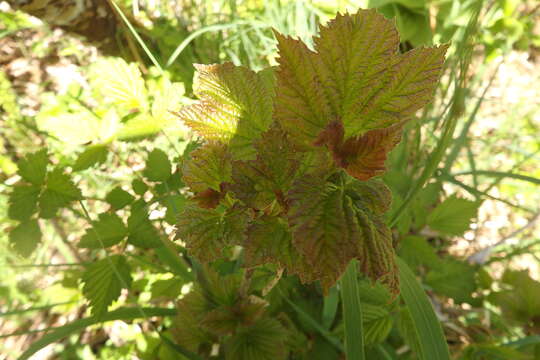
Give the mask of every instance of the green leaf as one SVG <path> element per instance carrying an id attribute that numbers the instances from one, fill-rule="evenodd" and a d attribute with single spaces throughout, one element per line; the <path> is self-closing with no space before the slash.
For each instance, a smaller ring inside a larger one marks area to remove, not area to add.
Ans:
<path id="1" fill-rule="evenodd" d="M 168 196 L 162 200 L 162 204 L 166 207 L 165 221 L 172 225 L 176 224 L 178 219 L 178 215 L 182 212 L 187 203 L 187 199 L 182 195 L 172 195 Z"/>
<path id="2" fill-rule="evenodd" d="M 50 218 L 54 217 L 59 209 L 68 205 L 74 201 L 82 199 L 81 191 L 74 185 L 69 175 L 64 173 L 62 168 L 56 168 L 47 174 L 45 189 L 42 193 L 39 199 L 40 217 L 45 218 Z"/>
<path id="3" fill-rule="evenodd" d="M 191 152 L 190 155 L 191 159 L 185 162 L 183 169 L 183 182 L 190 187 L 191 191 L 197 193 L 205 191 L 209 188 L 219 192 L 221 189 L 221 184 L 227 182 L 231 182 L 231 175 L 232 169 L 231 160 L 231 156 L 227 149 L 223 144 L 215 143 L 208 143 Z"/>
<path id="4" fill-rule="evenodd" d="M 152 181 L 158 181 L 162 182 L 167 180 L 171 175 L 171 164 L 166 154 L 162 150 L 158 149 L 154 149 L 148 156 L 143 174 L 146 178 Z"/>
<path id="5" fill-rule="evenodd" d="M 503 275 L 501 280 L 505 287 L 500 291 L 490 294 L 489 301 L 500 306 L 505 317 L 514 321 L 514 322 L 533 323 L 536 318 L 540 317 L 540 282 L 531 278 L 527 271 L 506 270 Z"/>
<path id="6" fill-rule="evenodd" d="M 173 299 L 177 298 L 181 293 L 182 287 L 185 283 L 181 281 L 177 277 L 169 279 L 163 280 L 159 280 L 153 283 L 151 287 L 151 299 L 153 300 L 163 298 L 169 299 Z"/>
<path id="7" fill-rule="evenodd" d="M 447 46 L 417 49 L 402 54 L 398 53 L 399 38 L 394 24 L 373 10 L 359 10 L 355 15 L 339 15 L 325 26 L 321 26 L 319 37 L 314 39 L 316 52 L 312 52 L 301 42 L 277 34 L 279 54 L 278 62 L 275 116 L 282 126 L 302 144 L 310 146 L 331 121 L 340 121 L 344 126 L 346 139 L 374 129 L 380 129 L 405 121 L 430 101 L 439 78 Z"/>
<path id="8" fill-rule="evenodd" d="M 128 243 L 141 248 L 155 248 L 162 245 L 160 235 L 150 221 L 148 217 L 148 214 L 145 206 L 132 206 L 131 213 L 128 219 Z"/>
<path id="9" fill-rule="evenodd" d="M 148 185 L 141 180 L 139 179 L 134 179 L 132 182 L 132 186 L 134 193 L 141 196 L 145 194 L 148 189 Z"/>
<path id="10" fill-rule="evenodd" d="M 25 180 L 35 185 L 39 186 L 44 183 L 47 169 L 47 165 L 49 161 L 47 156 L 47 152 L 46 148 L 41 150 L 27 155 L 23 158 L 17 163 L 18 169 L 18 174 Z"/>
<path id="11" fill-rule="evenodd" d="M 364 339 L 367 346 L 369 346 L 383 342 L 388 336 L 393 326 L 393 320 L 388 310 L 381 306 L 373 305 L 365 303 L 362 303 L 362 314 Z"/>
<path id="12" fill-rule="evenodd" d="M 44 112 L 40 113 L 38 117 L 38 121 L 39 128 L 45 131 L 51 135 L 57 138 L 64 143 L 72 145 L 82 145 L 99 139 L 100 128 L 101 120 L 88 111 L 85 110 L 75 113 L 64 111 L 51 114 Z"/>
<path id="13" fill-rule="evenodd" d="M 424 291 L 412 272 L 403 260 L 397 258 L 396 260 L 400 274 L 400 285 L 401 295 L 410 312 L 419 342 L 420 352 L 419 356 L 421 360 L 430 360 L 434 359 L 441 360 L 450 360 L 449 352 L 445 337 L 438 319 L 428 298 Z"/>
<path id="14" fill-rule="evenodd" d="M 230 360 L 275 360 L 286 359 L 288 356 L 288 351 L 285 345 L 286 336 L 286 332 L 282 325 L 277 320 L 269 318 L 261 318 L 249 326 L 239 328 L 236 333 L 227 340 L 225 344 L 225 359 Z"/>
<path id="15" fill-rule="evenodd" d="M 100 145 L 92 145 L 86 148 L 78 157 L 73 167 L 73 171 L 81 171 L 89 168 L 97 164 L 101 164 L 105 162 L 109 153 L 108 146 L 99 144 Z"/>
<path id="16" fill-rule="evenodd" d="M 382 216 L 387 210 L 390 204 L 391 194 L 384 184 L 378 180 L 362 182 L 354 180 L 342 188 L 319 177 L 307 176 L 296 181 L 288 195 L 291 206 L 287 215 L 293 236 L 293 242 L 299 253 L 305 257 L 308 268 L 303 269 L 308 278 L 320 279 L 324 290 L 330 288 L 344 271 L 351 259 L 358 258 L 363 272 L 373 280 L 381 280 L 396 294 L 398 285 L 390 230 L 385 225 Z"/>
<path id="17" fill-rule="evenodd" d="M 55 328 L 51 328 L 49 333 L 46 334 L 38 340 L 32 343 L 24 353 L 19 358 L 19 360 L 29 360 L 35 353 L 49 345 L 61 340 L 66 337 L 74 334 L 92 325 L 106 322 L 119 320 L 126 321 L 142 318 L 148 318 L 156 316 L 164 317 L 173 316 L 177 313 L 176 309 L 164 308 L 119 308 L 119 309 L 106 313 L 99 317 L 95 316 L 88 318 L 79 319 L 62 326 Z"/>
<path id="18" fill-rule="evenodd" d="M 177 227 L 177 237 L 186 243 L 186 246 L 192 255 L 205 262 L 216 260 L 222 255 L 222 251 L 225 247 L 233 245 L 241 245 L 244 241 L 244 234 L 247 218 L 241 209 L 232 208 L 226 211 L 222 211 L 217 209 L 204 209 L 190 203 L 181 214 Z"/>
<path id="19" fill-rule="evenodd" d="M 477 213 L 480 203 L 460 198 L 453 195 L 442 202 L 431 212 L 427 219 L 427 225 L 432 229 L 448 235 L 462 235 L 467 230 L 468 230 L 473 218 L 477 217 Z"/>
<path id="20" fill-rule="evenodd" d="M 126 191 L 119 186 L 117 186 L 109 192 L 106 196 L 105 200 L 111 205 L 113 209 L 117 210 L 121 209 L 130 204 L 134 201 L 134 197 Z"/>
<path id="21" fill-rule="evenodd" d="M 9 197 L 9 202 L 8 215 L 10 219 L 24 221 L 31 217 L 35 213 L 38 199 L 40 192 L 40 188 L 33 185 L 15 185 Z"/>
<path id="22" fill-rule="evenodd" d="M 154 136 L 163 130 L 164 124 L 156 121 L 153 117 L 146 113 L 139 113 L 134 117 L 124 123 L 123 127 L 120 128 L 116 134 L 116 138 L 123 141 L 136 141 L 150 137 Z"/>
<path id="23" fill-rule="evenodd" d="M 21 223 L 9 232 L 9 240 L 11 248 L 20 255 L 24 257 L 28 257 L 34 251 L 41 240 L 42 234 L 37 220 L 33 219 Z"/>
<path id="24" fill-rule="evenodd" d="M 127 229 L 122 220 L 119 216 L 113 213 L 103 213 L 99 215 L 98 220 L 93 222 L 92 228 L 88 229 L 79 242 L 78 246 L 82 248 L 99 249 L 106 248 L 117 244 L 126 237 L 128 233 Z"/>
<path id="25" fill-rule="evenodd" d="M 435 268 L 440 266 L 441 261 L 437 255 L 434 247 L 428 244 L 428 243 L 424 237 L 411 235 L 400 240 L 399 254 L 402 259 L 408 263 L 412 268 L 421 265 L 425 265 L 431 268 Z"/>
<path id="26" fill-rule="evenodd" d="M 87 267 L 82 276 L 83 288 L 83 294 L 89 301 L 91 307 L 92 315 L 99 318 L 105 314 L 109 306 L 114 301 L 118 299 L 122 288 L 129 289 L 132 281 L 130 272 L 131 270 L 124 256 L 118 255 L 112 255 L 96 262 Z"/>
<path id="27" fill-rule="evenodd" d="M 435 292 L 453 298 L 456 303 L 471 302 L 472 300 L 471 294 L 476 290 L 476 281 L 475 279 L 476 269 L 467 263 L 454 260 L 447 260 L 443 262 L 433 270 L 428 273 L 425 280 L 427 285 L 431 286 Z"/>
<path id="28" fill-rule="evenodd" d="M 92 68 L 93 80 L 93 88 L 98 89 L 106 100 L 115 104 L 123 106 L 130 110 L 133 109 L 138 109 L 142 111 L 147 108 L 146 94 L 146 90 L 143 79 L 136 63 L 126 63 L 122 58 L 109 58 L 97 62 Z"/>
<path id="29" fill-rule="evenodd" d="M 253 151 L 250 144 L 268 128 L 272 121 L 273 92 L 270 91 L 260 74 L 254 72 L 244 67 L 234 66 L 231 62 L 219 65 L 196 65 L 197 74 L 194 83 L 194 91 L 200 101 L 193 105 L 185 107 L 177 114 L 181 120 L 205 139 L 219 141 L 229 145 L 235 159 L 244 159 L 252 157 Z"/>

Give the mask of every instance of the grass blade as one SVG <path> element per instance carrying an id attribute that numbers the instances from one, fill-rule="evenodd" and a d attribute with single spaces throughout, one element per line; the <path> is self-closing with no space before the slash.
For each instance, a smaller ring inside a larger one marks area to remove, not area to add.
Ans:
<path id="1" fill-rule="evenodd" d="M 107 321 L 122 320 L 131 320 L 141 318 L 141 309 L 146 317 L 158 316 L 172 316 L 176 315 L 176 309 L 170 308 L 121 308 L 116 310 L 109 312 L 98 318 L 96 317 L 91 317 L 77 320 L 63 326 L 57 328 L 52 332 L 45 335 L 37 341 L 31 344 L 29 348 L 20 356 L 18 360 L 25 360 L 29 358 L 38 351 L 45 347 L 89 326 Z"/>
<path id="2" fill-rule="evenodd" d="M 420 358 L 424 360 L 450 360 L 449 350 L 439 321 L 427 296 L 411 270 L 404 261 L 396 257 L 397 264 L 400 272 L 400 285 L 401 295 L 410 312 L 418 337 L 421 351 Z"/>
<path id="3" fill-rule="evenodd" d="M 536 185 L 540 185 L 540 178 L 537 178 L 525 175 L 518 174 L 507 172 L 494 171 L 482 170 L 478 170 L 474 171 L 470 171 L 455 173 L 450 176 L 470 175 L 485 176 L 499 178 L 510 178 L 523 181 L 530 182 Z"/>
<path id="4" fill-rule="evenodd" d="M 358 289 L 358 277 L 357 271 L 358 263 L 355 258 L 349 264 L 341 280 L 341 284 L 343 307 L 343 312 L 345 332 L 345 348 L 347 360 L 365 360 L 362 321 L 361 304 Z"/>

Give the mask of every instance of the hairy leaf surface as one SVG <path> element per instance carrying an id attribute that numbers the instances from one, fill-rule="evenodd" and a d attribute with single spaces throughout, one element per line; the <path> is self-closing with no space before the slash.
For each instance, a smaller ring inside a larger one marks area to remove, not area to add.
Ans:
<path id="1" fill-rule="evenodd" d="M 261 133 L 267 129 L 272 120 L 272 112 L 273 94 L 268 85 L 268 79 L 244 67 L 234 66 L 231 62 L 220 65 L 196 65 L 197 72 L 194 84 L 194 91 L 200 101 L 193 105 L 183 108 L 178 114 L 182 121 L 207 140 L 216 140 L 228 144 L 235 158 L 242 159 L 252 157 L 253 153 L 251 146 L 252 141 L 260 137 Z"/>
<path id="2" fill-rule="evenodd" d="M 93 222 L 92 228 L 88 229 L 79 242 L 78 246 L 82 248 L 99 249 L 112 246 L 118 243 L 126 237 L 128 233 L 128 231 L 121 218 L 117 215 L 113 213 L 103 213 L 99 215 L 98 220 Z"/>
<path id="3" fill-rule="evenodd" d="M 187 206 L 182 213 L 177 228 L 177 237 L 185 242 L 187 247 L 192 254 L 202 261 L 213 261 L 221 256 L 223 248 L 234 244 L 241 245 L 243 241 L 247 221 L 246 217 L 241 210 L 235 208 L 225 211 L 218 209 L 205 209 L 192 204 Z"/>
<path id="4" fill-rule="evenodd" d="M 64 173 L 62 168 L 55 168 L 47 174 L 46 182 L 44 191 L 41 194 L 39 200 L 40 216 L 44 218 L 50 218 L 54 217 L 58 209 L 68 205 L 73 201 L 82 199 L 81 191 L 75 186 L 68 174 Z"/>
<path id="5" fill-rule="evenodd" d="M 342 274 L 351 259 L 358 258 L 363 272 L 372 279 L 382 281 L 394 292 L 398 292 L 398 281 L 390 230 L 384 223 L 382 216 L 389 206 L 391 197 L 390 191 L 380 181 L 374 180 L 363 182 L 357 181 L 341 186 L 313 177 L 307 177 L 296 182 L 289 194 L 292 205 L 287 216 L 293 235 L 293 243 L 300 253 L 305 256 L 308 268 L 303 270 L 310 277 L 321 280 L 324 289 L 331 287 Z"/>

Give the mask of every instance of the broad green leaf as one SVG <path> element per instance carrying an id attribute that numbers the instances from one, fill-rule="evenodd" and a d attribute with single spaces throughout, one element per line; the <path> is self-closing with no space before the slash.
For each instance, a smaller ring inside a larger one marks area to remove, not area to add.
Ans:
<path id="1" fill-rule="evenodd" d="M 148 179 L 152 181 L 158 181 L 162 182 L 167 180 L 171 175 L 171 164 L 167 155 L 161 149 L 155 149 L 149 153 L 146 163 L 146 166 L 142 174 Z"/>
<path id="2" fill-rule="evenodd" d="M 260 210 L 270 205 L 273 201 L 277 201 L 281 206 L 286 207 L 285 197 L 300 169 L 302 157 L 291 144 L 286 133 L 277 126 L 273 126 L 270 130 L 264 133 L 262 138 L 254 146 L 257 151 L 256 160 L 239 161 L 233 162 L 232 173 L 233 184 L 229 187 L 235 196 L 249 206 Z"/>
<path id="3" fill-rule="evenodd" d="M 399 242 L 399 254 L 402 259 L 408 263 L 411 267 L 415 267 L 419 265 L 425 265 L 431 268 L 435 268 L 440 265 L 441 261 L 437 255 L 434 247 L 428 244 L 425 238 L 420 236 L 411 235 L 404 238 Z"/>
<path id="4" fill-rule="evenodd" d="M 99 144 L 100 145 L 92 145 L 87 147 L 78 157 L 73 166 L 73 171 L 79 171 L 87 169 L 97 164 L 101 164 L 105 162 L 109 153 L 108 146 Z"/>
<path id="5" fill-rule="evenodd" d="M 9 232 L 9 240 L 11 248 L 18 254 L 24 257 L 28 257 L 35 249 L 41 240 L 42 234 L 37 220 L 33 219 L 21 223 Z"/>
<path id="6" fill-rule="evenodd" d="M 128 243 L 141 248 L 153 248 L 161 246 L 162 242 L 160 238 L 160 235 L 152 224 L 148 217 L 148 213 L 145 206 L 132 206 L 130 215 L 128 219 Z"/>
<path id="7" fill-rule="evenodd" d="M 9 202 L 8 215 L 11 219 L 23 221 L 31 217 L 36 211 L 37 203 L 40 192 L 40 188 L 34 185 L 15 185 L 9 196 Z"/>
<path id="8" fill-rule="evenodd" d="M 40 217 L 45 218 L 50 218 L 54 217 L 58 209 L 69 205 L 71 202 L 82 199 L 81 191 L 75 186 L 68 174 L 64 173 L 62 168 L 56 168 L 47 174 L 45 188 L 39 199 Z"/>
<path id="9" fill-rule="evenodd" d="M 181 293 L 182 287 L 184 284 L 184 282 L 180 281 L 178 277 L 173 278 L 164 280 L 159 280 L 153 283 L 151 287 L 151 299 L 153 300 L 162 298 L 169 299 L 174 299 L 178 297 Z"/>
<path id="10" fill-rule="evenodd" d="M 148 185 L 141 180 L 136 178 L 132 182 L 132 188 L 134 193 L 141 196 L 145 194 L 148 189 Z"/>
<path id="11" fill-rule="evenodd" d="M 489 297 L 490 302 L 497 304 L 502 310 L 505 317 L 516 322 L 534 323 L 534 319 L 540 317 L 540 282 L 531 278 L 527 271 L 506 270 L 503 275 L 502 282 L 506 286 L 501 290 L 491 294 Z"/>
<path id="12" fill-rule="evenodd" d="M 441 360 L 450 360 L 449 352 L 445 337 L 438 319 L 434 311 L 431 303 L 421 286 L 416 279 L 414 274 L 403 260 L 397 258 L 396 261 L 399 269 L 400 281 L 400 292 L 402 297 L 410 312 L 413 326 L 418 337 L 419 353 L 420 360 L 430 360 L 434 359 Z"/>
<path id="13" fill-rule="evenodd" d="M 225 360 L 276 360 L 287 359 L 288 355 L 287 347 L 285 346 L 286 336 L 286 332 L 280 322 L 274 319 L 268 318 L 261 318 L 249 326 L 241 327 L 237 330 L 235 334 L 228 339 L 225 344 Z"/>
<path id="14" fill-rule="evenodd" d="M 434 291 L 440 294 L 453 298 L 456 303 L 471 302 L 472 300 L 471 295 L 476 289 L 476 281 L 475 279 L 476 269 L 467 263 L 454 260 L 446 260 L 428 273 L 425 280 L 427 285 L 433 288 Z"/>
<path id="15" fill-rule="evenodd" d="M 451 235 L 462 235 L 467 230 L 468 230 L 473 218 L 477 217 L 477 213 L 480 203 L 456 197 L 457 196 L 451 196 L 438 205 L 430 214 L 427 219 L 427 223 L 429 227 L 444 234 Z"/>
<path id="16" fill-rule="evenodd" d="M 310 51 L 303 43 L 277 34 L 279 54 L 278 63 L 275 117 L 288 132 L 303 145 L 311 145 L 330 122 L 337 121 L 343 124 L 346 139 L 352 136 L 361 135 L 369 130 L 380 129 L 405 121 L 430 101 L 440 74 L 447 46 L 417 49 L 404 54 L 398 54 L 399 39 L 394 24 L 373 10 L 359 10 L 355 15 L 339 15 L 325 26 L 321 26 L 319 37 L 315 38 L 315 52 Z"/>
<path id="17" fill-rule="evenodd" d="M 48 150 L 44 149 L 27 155 L 23 158 L 17 163 L 18 169 L 18 174 L 25 180 L 35 185 L 39 186 L 43 184 L 45 180 L 47 169 L 47 165 L 49 161 L 47 155 L 47 151 Z"/>
<path id="18" fill-rule="evenodd" d="M 112 246 L 118 243 L 126 237 L 128 233 L 127 229 L 122 220 L 119 216 L 113 213 L 103 213 L 99 215 L 98 220 L 92 223 L 92 227 L 86 231 L 78 245 L 80 248 L 100 249 Z"/>
<path id="19" fill-rule="evenodd" d="M 222 255 L 222 251 L 225 247 L 233 245 L 241 245 L 244 240 L 244 233 L 246 226 L 247 217 L 242 210 L 234 208 L 223 212 L 219 209 L 206 209 L 190 204 L 184 210 L 180 215 L 177 227 L 177 238 L 185 242 L 188 249 L 192 254 L 202 261 L 206 262 L 216 260 Z"/>
<path id="20" fill-rule="evenodd" d="M 111 205 L 113 209 L 117 210 L 121 209 L 130 204 L 134 201 L 134 197 L 131 194 L 124 190 L 119 186 L 118 186 L 113 189 L 106 195 L 105 200 Z"/>
<path id="21" fill-rule="evenodd" d="M 231 62 L 219 65 L 196 65 L 196 77 L 194 83 L 194 91 L 200 101 L 193 105 L 187 106 L 177 113 L 181 120 L 205 139 L 219 141 L 229 145 L 235 159 L 245 159 L 253 156 L 252 142 L 259 137 L 268 128 L 272 121 L 273 92 L 269 91 L 265 80 L 261 75 L 243 67 L 234 66 Z"/>
<path id="22" fill-rule="evenodd" d="M 144 81 L 136 63 L 126 63 L 122 58 L 109 58 L 97 62 L 92 68 L 93 80 L 93 88 L 98 89 L 102 95 L 106 100 L 115 104 L 123 106 L 130 110 L 135 109 L 142 111 L 147 108 L 147 96 Z"/>
<path id="23" fill-rule="evenodd" d="M 83 288 L 82 290 L 84 295 L 89 301 L 92 311 L 92 316 L 101 317 L 106 313 L 109 306 L 114 301 L 118 299 L 122 288 L 129 289 L 132 281 L 131 274 L 131 269 L 124 256 L 120 255 L 112 255 L 89 265 L 82 276 Z"/>
<path id="24" fill-rule="evenodd" d="M 203 146 L 191 152 L 190 155 L 191 159 L 185 162 L 183 169 L 183 182 L 190 187 L 191 191 L 197 193 L 202 192 L 210 188 L 216 191 L 221 192 L 221 183 L 231 182 L 231 175 L 232 169 L 231 160 L 231 156 L 227 149 L 224 145 L 217 143 L 208 143 Z"/>
<path id="25" fill-rule="evenodd" d="M 390 191 L 378 180 L 363 182 L 354 180 L 343 188 L 318 177 L 306 176 L 296 181 L 288 195 L 291 204 L 287 217 L 292 231 L 294 244 L 300 254 L 305 257 L 308 267 L 302 270 L 315 279 L 320 279 L 324 289 L 331 287 L 344 271 L 351 259 L 358 258 L 363 272 L 373 280 L 379 280 L 386 284 L 393 292 L 397 292 L 398 285 L 390 230 L 385 225 L 382 216 L 387 210 L 390 204 Z"/>

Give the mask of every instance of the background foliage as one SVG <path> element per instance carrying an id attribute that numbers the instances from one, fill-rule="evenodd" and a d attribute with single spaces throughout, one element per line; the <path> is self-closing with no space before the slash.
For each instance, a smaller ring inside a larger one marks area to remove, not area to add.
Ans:
<path id="1" fill-rule="evenodd" d="M 124 2 L 118 3 L 139 39 L 119 15 L 118 52 L 112 55 L 99 45 L 41 22 L 2 3 L 0 30 L 0 192 L 0 339 L 0 359 L 26 358 L 39 349 L 38 358 L 95 359 L 194 359 L 216 354 L 225 359 L 341 359 L 346 329 L 341 304 L 349 299 L 334 286 L 324 295 L 319 284 L 306 285 L 268 264 L 250 274 L 250 284 L 240 265 L 250 257 L 235 248 L 210 266 L 197 263 L 173 236 L 176 220 L 193 194 L 187 190 L 185 165 L 200 155 L 200 141 L 172 114 L 194 103 L 194 63 L 208 64 L 229 61 L 257 71 L 276 64 L 276 41 L 271 29 L 302 39 L 310 47 L 319 26 L 340 11 L 355 11 L 360 4 L 301 1 Z M 424 45 L 451 42 L 445 71 L 434 101 L 406 126 L 402 141 L 390 154 L 383 180 L 392 189 L 393 201 L 388 218 L 398 253 L 420 281 L 442 326 L 453 359 L 536 359 L 540 357 L 540 304 L 538 218 L 540 171 L 538 164 L 539 103 L 532 85 L 539 76 L 537 58 L 540 45 L 539 6 L 533 1 L 389 1 L 366 1 L 364 7 L 374 7 L 387 17 L 395 17 L 403 51 Z M 362 310 L 363 339 L 368 359 L 416 359 L 425 356 L 426 346 L 405 293 L 395 300 L 384 286 L 353 276 Z"/>

